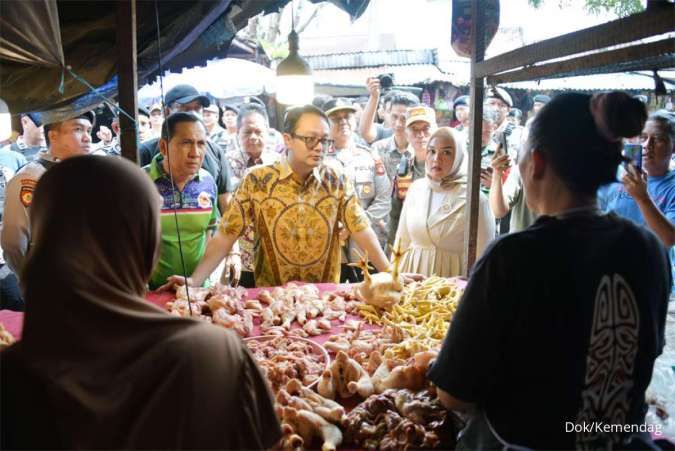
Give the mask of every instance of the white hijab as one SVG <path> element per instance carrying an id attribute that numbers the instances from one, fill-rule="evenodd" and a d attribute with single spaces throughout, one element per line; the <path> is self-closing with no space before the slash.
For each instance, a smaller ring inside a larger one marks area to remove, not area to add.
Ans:
<path id="1" fill-rule="evenodd" d="M 457 184 L 462 184 L 466 185 L 467 181 L 466 168 L 464 164 L 465 148 L 463 140 L 455 131 L 449 127 L 441 127 L 435 131 L 428 141 L 430 142 L 435 138 L 444 138 L 453 141 L 455 148 L 455 157 L 451 168 L 448 174 L 439 181 L 432 180 L 427 173 L 427 180 L 432 191 L 444 191 L 448 190 Z"/>

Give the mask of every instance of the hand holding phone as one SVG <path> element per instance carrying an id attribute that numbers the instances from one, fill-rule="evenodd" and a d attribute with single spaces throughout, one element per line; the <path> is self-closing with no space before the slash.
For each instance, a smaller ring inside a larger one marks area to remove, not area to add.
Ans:
<path id="1" fill-rule="evenodd" d="M 490 188 L 492 183 L 492 177 L 493 169 L 491 167 L 487 168 L 481 169 L 480 177 L 481 183 L 482 186 L 486 188 Z"/>
<path id="2" fill-rule="evenodd" d="M 505 153 L 503 149 L 501 144 L 499 144 L 492 159 L 491 166 L 495 171 L 501 173 L 509 168 L 511 165 L 509 156 Z"/>
<path id="3" fill-rule="evenodd" d="M 626 190 L 630 196 L 638 202 L 649 199 L 649 194 L 647 188 L 647 174 L 643 171 L 638 169 L 632 164 L 628 164 L 626 168 L 626 173 L 624 173 L 621 180 Z"/>

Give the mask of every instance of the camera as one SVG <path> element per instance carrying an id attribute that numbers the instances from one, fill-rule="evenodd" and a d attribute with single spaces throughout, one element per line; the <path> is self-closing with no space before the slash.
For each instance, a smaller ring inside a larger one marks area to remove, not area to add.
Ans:
<path id="1" fill-rule="evenodd" d="M 376 77 L 379 80 L 381 89 L 384 91 L 386 91 L 392 88 L 394 84 L 394 80 L 393 75 L 392 73 L 388 73 L 384 74 L 381 74 Z"/>

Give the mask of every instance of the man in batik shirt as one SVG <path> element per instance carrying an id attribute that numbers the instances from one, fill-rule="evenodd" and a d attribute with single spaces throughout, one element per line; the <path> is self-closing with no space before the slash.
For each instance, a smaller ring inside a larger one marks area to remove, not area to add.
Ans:
<path id="1" fill-rule="evenodd" d="M 340 274 L 340 252 L 339 231 L 343 224 L 357 244 L 368 253 L 371 262 L 378 271 L 389 270 L 389 264 L 349 181 L 322 163 L 324 153 L 332 144 L 329 138 L 329 120 L 322 111 L 310 105 L 289 109 L 284 122 L 284 138 L 288 151 L 280 162 L 256 167 L 249 170 L 224 214 L 218 231 L 209 243 L 203 259 L 187 281 L 191 285 L 200 285 L 223 259 L 250 223 L 255 227 L 256 239 L 254 274 L 257 286 L 280 286 L 290 281 L 323 282 L 338 282 Z M 173 276 L 168 279 L 168 285 L 185 284 L 185 277 Z"/>

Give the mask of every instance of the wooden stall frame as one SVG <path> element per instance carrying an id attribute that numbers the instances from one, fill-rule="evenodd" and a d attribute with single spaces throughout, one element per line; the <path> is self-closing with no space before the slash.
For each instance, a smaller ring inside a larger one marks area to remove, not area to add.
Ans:
<path id="1" fill-rule="evenodd" d="M 675 4 L 660 0 L 648 0 L 646 11 L 606 23 L 542 41 L 484 60 L 484 34 L 485 20 L 481 0 L 472 0 L 472 29 L 471 86 L 471 119 L 468 178 L 469 191 L 466 209 L 467 225 L 465 232 L 464 265 L 467 277 L 476 259 L 479 201 L 482 112 L 485 81 L 491 84 L 591 74 L 641 70 L 652 70 L 675 66 L 675 40 L 670 37 L 649 43 L 635 41 L 674 32 Z M 561 60 L 544 64 L 540 63 L 557 59 Z M 633 45 L 617 47 L 629 43 Z"/>
<path id="2" fill-rule="evenodd" d="M 125 114 L 119 114 L 120 136 L 121 155 L 135 163 L 139 163 L 137 130 L 138 108 L 137 93 L 138 89 L 137 82 L 137 46 L 136 23 L 136 0 L 117 0 L 117 32 L 118 54 L 118 81 L 119 107 L 133 118 L 133 120 Z"/>

